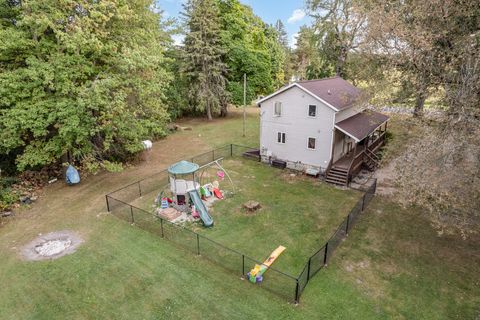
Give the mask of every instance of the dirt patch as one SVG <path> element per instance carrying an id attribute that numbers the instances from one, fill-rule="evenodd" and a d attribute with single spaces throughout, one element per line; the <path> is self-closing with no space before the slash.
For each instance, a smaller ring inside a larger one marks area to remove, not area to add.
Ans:
<path id="1" fill-rule="evenodd" d="M 376 193 L 381 195 L 388 196 L 394 195 L 396 191 L 395 182 L 395 175 L 396 175 L 395 171 L 396 161 L 391 161 L 385 166 L 380 168 L 375 172 L 374 177 L 377 178 L 377 186 Z"/>
<path id="2" fill-rule="evenodd" d="M 348 277 L 357 284 L 358 287 L 364 292 L 370 296 L 376 299 L 382 298 L 385 296 L 385 292 L 388 285 L 387 281 L 378 276 L 378 273 L 376 269 L 377 265 L 372 265 L 369 259 L 365 259 L 355 262 L 347 260 L 343 262 L 343 269 L 346 271 L 345 276 Z"/>
<path id="3" fill-rule="evenodd" d="M 288 170 L 284 170 L 281 174 L 281 178 L 286 182 L 290 184 L 292 184 L 300 180 L 304 179 L 303 175 L 299 173 Z"/>
<path id="4" fill-rule="evenodd" d="M 74 253 L 83 240 L 79 235 L 69 230 L 52 232 L 45 235 L 41 235 L 23 247 L 21 251 L 23 259 L 31 261 L 35 261 L 60 258 L 65 255 Z"/>

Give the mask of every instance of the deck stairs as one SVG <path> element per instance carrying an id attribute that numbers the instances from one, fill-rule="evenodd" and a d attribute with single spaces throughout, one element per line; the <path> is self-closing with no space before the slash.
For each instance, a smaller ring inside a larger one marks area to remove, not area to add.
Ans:
<path id="1" fill-rule="evenodd" d="M 345 186 L 349 185 L 348 184 L 348 169 L 336 166 L 333 166 L 328 170 L 325 181 L 330 183 Z"/>
<path id="2" fill-rule="evenodd" d="M 367 149 L 365 151 L 363 163 L 368 170 L 373 171 L 378 167 L 380 158 L 374 153 Z"/>

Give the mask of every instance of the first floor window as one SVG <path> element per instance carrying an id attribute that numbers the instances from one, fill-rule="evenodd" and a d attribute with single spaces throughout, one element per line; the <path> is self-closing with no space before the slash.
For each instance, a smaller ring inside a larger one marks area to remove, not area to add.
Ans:
<path id="1" fill-rule="evenodd" d="M 278 132 L 277 137 L 277 142 L 280 143 L 284 144 L 286 140 L 286 134 L 281 132 Z"/>
<path id="2" fill-rule="evenodd" d="M 308 149 L 315 149 L 316 147 L 316 139 L 314 138 L 308 138 Z"/>

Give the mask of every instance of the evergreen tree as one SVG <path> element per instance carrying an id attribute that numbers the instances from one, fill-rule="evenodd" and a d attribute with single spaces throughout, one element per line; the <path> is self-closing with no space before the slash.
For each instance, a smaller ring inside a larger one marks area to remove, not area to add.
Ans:
<path id="1" fill-rule="evenodd" d="M 207 113 L 206 114 L 210 121 L 215 113 L 219 113 L 222 115 L 226 115 L 226 103 L 227 99 L 226 84 L 226 66 L 222 59 L 223 49 L 220 42 L 220 27 L 219 14 L 217 3 L 213 0 L 189 0 L 184 6 L 184 15 L 187 27 L 183 54 L 184 64 L 184 71 L 190 86 L 189 94 L 192 102 L 196 110 Z"/>
<path id="2" fill-rule="evenodd" d="M 288 35 L 285 29 L 283 22 L 279 19 L 275 22 L 275 29 L 277 33 L 277 41 L 282 47 L 284 52 L 283 67 L 282 65 L 283 73 L 283 78 L 284 82 L 290 80 L 293 74 L 293 63 L 292 59 L 293 57 L 292 50 L 289 44 Z M 284 83 L 279 84 L 283 85 Z"/>
<path id="3" fill-rule="evenodd" d="M 283 23 L 279 18 L 275 23 L 275 25 L 274 27 L 277 33 L 278 37 L 277 39 L 280 44 L 286 49 L 288 49 L 289 48 L 288 35 L 285 29 L 285 27 Z"/>

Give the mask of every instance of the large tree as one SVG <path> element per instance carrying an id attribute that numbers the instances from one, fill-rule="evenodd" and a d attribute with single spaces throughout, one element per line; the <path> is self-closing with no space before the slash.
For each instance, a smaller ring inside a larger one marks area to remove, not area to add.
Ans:
<path id="1" fill-rule="evenodd" d="M 289 81 L 292 78 L 294 66 L 293 56 L 293 52 L 288 39 L 288 34 L 283 23 L 279 18 L 274 25 L 275 30 L 277 34 L 277 39 L 276 43 L 280 44 L 280 45 L 283 50 L 284 55 L 283 62 L 283 82 Z M 282 86 L 285 83 L 281 83 Z"/>
<path id="2" fill-rule="evenodd" d="M 72 159 L 94 162 L 110 159 L 119 159 L 142 149 L 141 140 L 165 134 L 165 124 L 168 118 L 164 102 L 164 90 L 170 78 L 162 67 L 163 57 L 162 39 L 164 35 L 160 29 L 160 15 L 151 10 L 152 0 L 117 1 L 113 0 L 88 2 L 31 0 L 27 1 L 0 1 L 0 117 L 0 154 L 15 153 L 18 169 L 47 165 L 53 163 L 66 154 Z"/>
<path id="3" fill-rule="evenodd" d="M 365 14 L 361 10 L 357 10 L 358 4 L 356 0 L 307 0 L 307 6 L 314 21 L 315 34 L 318 38 L 318 49 L 323 57 L 323 60 L 334 66 L 336 75 L 344 77 L 346 76 L 345 68 L 347 63 L 348 55 L 359 46 L 361 38 L 362 31 L 366 24 Z"/>
<path id="4" fill-rule="evenodd" d="M 288 48 L 289 46 L 288 35 L 286 31 L 284 23 L 283 24 L 282 20 L 279 19 L 275 22 L 274 27 L 277 33 L 277 40 L 284 48 Z"/>
<path id="5" fill-rule="evenodd" d="M 294 61 L 295 69 L 293 72 L 295 77 L 301 80 L 308 80 L 328 77 L 335 74 L 335 69 L 333 64 L 323 55 L 321 53 L 319 49 L 320 44 L 318 35 L 315 32 L 314 28 L 305 26 L 303 26 L 298 33 L 296 47 L 293 53 L 292 61 Z"/>
<path id="6" fill-rule="evenodd" d="M 477 0 L 458 1 L 454 0 L 430 1 L 393 1 L 376 0 L 366 3 L 369 20 L 370 43 L 376 56 L 385 58 L 393 70 L 400 70 L 407 80 L 413 82 L 417 98 L 417 114 L 421 113 L 425 97 L 431 87 L 439 87 L 445 92 L 444 103 L 447 107 L 446 114 L 435 123 L 420 122 L 424 131 L 420 138 L 413 143 L 397 164 L 399 190 L 398 197 L 406 204 L 416 204 L 426 208 L 425 212 L 441 232 L 460 232 L 463 236 L 480 231 L 480 145 L 478 138 L 480 131 L 480 8 Z"/>
<path id="7" fill-rule="evenodd" d="M 189 89 L 191 100 L 197 110 L 205 112 L 210 121 L 215 113 L 221 113 L 225 114 L 227 97 L 226 86 L 226 66 L 222 59 L 224 51 L 221 45 L 220 20 L 218 6 L 216 0 L 189 0 L 184 6 L 184 14 L 187 29 L 184 44 L 183 58 L 184 60 L 184 71 L 190 87 Z"/>
<path id="8" fill-rule="evenodd" d="M 467 38 L 475 39 L 475 32 L 479 27 L 479 16 L 478 1 L 469 1 L 461 2 L 448 0 L 444 1 L 392 1 L 388 2 L 375 0 L 363 2 L 364 11 L 368 18 L 368 31 L 364 49 L 386 60 L 388 68 L 400 72 L 407 81 L 415 98 L 415 105 L 414 114 L 418 116 L 422 114 L 427 97 L 438 88 L 451 81 L 446 78 L 451 77 L 452 65 L 465 55 L 459 51 Z"/>
<path id="9" fill-rule="evenodd" d="M 273 26 L 268 25 L 253 13 L 252 9 L 236 0 L 218 0 L 221 14 L 221 32 L 222 38 L 221 42 L 224 49 L 223 59 L 228 68 L 228 90 L 231 94 L 230 101 L 237 105 L 243 104 L 243 75 L 247 74 L 247 103 L 254 99 L 258 95 L 264 95 L 270 93 L 276 88 L 284 84 L 285 80 L 284 66 L 285 60 L 285 52 L 279 40 L 279 35 Z"/>

